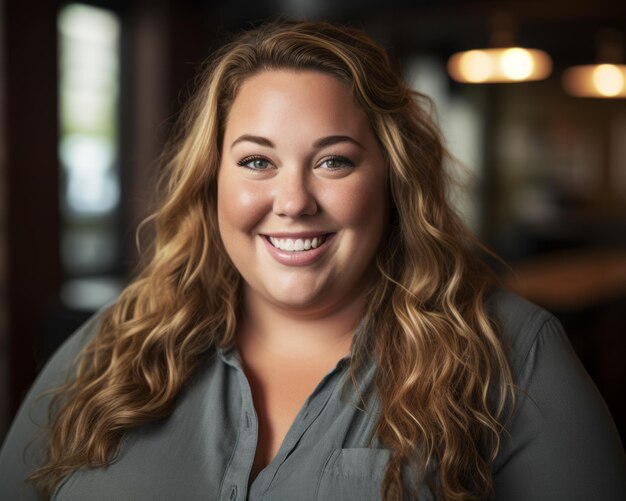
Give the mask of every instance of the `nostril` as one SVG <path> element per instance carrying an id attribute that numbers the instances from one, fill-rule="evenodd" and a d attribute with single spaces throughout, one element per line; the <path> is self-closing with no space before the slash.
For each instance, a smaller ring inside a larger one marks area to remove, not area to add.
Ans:
<path id="1" fill-rule="evenodd" d="M 293 217 L 304 215 L 312 215 L 316 213 L 318 209 L 317 203 L 314 197 L 310 194 L 305 192 L 299 193 L 283 193 L 275 197 L 273 208 L 275 214 Z"/>

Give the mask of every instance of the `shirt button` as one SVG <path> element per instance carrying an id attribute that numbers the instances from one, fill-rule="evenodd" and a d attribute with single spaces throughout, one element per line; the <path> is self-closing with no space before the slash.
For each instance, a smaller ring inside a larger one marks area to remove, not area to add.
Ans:
<path id="1" fill-rule="evenodd" d="M 237 487 L 235 486 L 233 486 L 230 492 L 229 501 L 233 501 L 236 499 L 237 495 Z"/>

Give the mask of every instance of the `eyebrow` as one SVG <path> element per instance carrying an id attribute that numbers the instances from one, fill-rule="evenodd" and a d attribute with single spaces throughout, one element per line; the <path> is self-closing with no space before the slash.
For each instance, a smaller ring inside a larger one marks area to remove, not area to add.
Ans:
<path id="1" fill-rule="evenodd" d="M 315 142 L 313 146 L 316 148 L 321 148 L 333 145 L 338 143 L 347 142 L 354 144 L 362 149 L 365 149 L 361 143 L 349 136 L 341 135 L 334 135 L 332 136 L 324 137 Z"/>
<path id="2" fill-rule="evenodd" d="M 361 143 L 349 136 L 341 135 L 331 135 L 317 140 L 313 145 L 314 148 L 318 149 L 344 142 L 349 142 L 363 149 L 365 149 Z M 231 149 L 237 144 L 241 142 L 251 142 L 265 147 L 275 148 L 275 144 L 270 140 L 264 137 L 247 134 L 244 134 L 236 139 L 231 145 Z"/>
<path id="3" fill-rule="evenodd" d="M 268 139 L 261 136 L 257 136 L 245 134 L 236 139 L 231 145 L 231 149 L 237 144 L 241 142 L 250 142 L 258 144 L 262 146 L 266 146 L 271 148 L 275 148 L 274 143 Z"/>

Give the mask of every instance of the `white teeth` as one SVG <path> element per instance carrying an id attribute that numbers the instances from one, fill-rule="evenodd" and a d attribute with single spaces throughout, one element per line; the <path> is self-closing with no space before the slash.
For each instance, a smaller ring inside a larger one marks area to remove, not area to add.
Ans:
<path id="1" fill-rule="evenodd" d="M 325 238 L 324 236 L 319 237 L 315 237 L 311 239 L 281 239 L 269 236 L 269 240 L 273 246 L 284 251 L 294 252 L 298 252 L 317 248 L 324 242 Z"/>

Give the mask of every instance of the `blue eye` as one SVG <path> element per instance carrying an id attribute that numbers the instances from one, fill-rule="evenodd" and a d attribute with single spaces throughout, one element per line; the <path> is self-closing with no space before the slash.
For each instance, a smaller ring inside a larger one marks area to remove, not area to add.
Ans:
<path id="1" fill-rule="evenodd" d="M 335 156 L 324 159 L 320 164 L 320 166 L 324 167 L 329 170 L 337 170 L 349 168 L 354 166 L 354 163 L 350 160 L 344 157 L 340 156 Z"/>
<path id="2" fill-rule="evenodd" d="M 248 168 L 254 170 L 265 170 L 269 168 L 271 164 L 267 159 L 260 157 L 247 157 L 237 162 L 237 165 Z"/>

